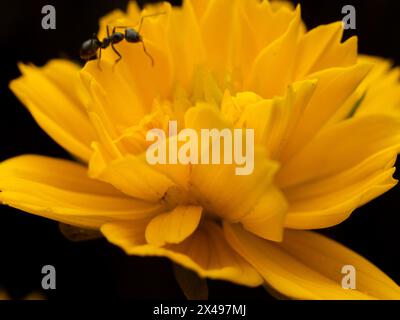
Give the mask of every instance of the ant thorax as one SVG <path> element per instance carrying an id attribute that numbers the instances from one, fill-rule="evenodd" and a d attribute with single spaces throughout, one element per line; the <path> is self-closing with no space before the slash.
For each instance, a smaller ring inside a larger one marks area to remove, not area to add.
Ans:
<path id="1" fill-rule="evenodd" d="M 84 42 L 81 47 L 80 54 L 81 58 L 87 61 L 97 57 L 97 52 L 99 53 L 98 58 L 98 66 L 101 70 L 99 63 L 101 58 L 101 52 L 108 47 L 111 46 L 112 49 L 118 57 L 115 61 L 114 66 L 122 59 L 121 55 L 114 45 L 120 42 L 125 39 L 128 43 L 141 43 L 143 48 L 144 53 L 149 57 L 152 66 L 154 66 L 154 60 L 150 54 L 146 49 L 145 44 L 142 37 L 140 33 L 141 28 L 144 18 L 165 14 L 165 12 L 160 13 L 152 14 L 146 16 L 142 16 L 137 30 L 128 26 L 113 26 L 111 34 L 108 24 L 107 27 L 107 37 L 103 38 L 103 41 L 100 41 L 95 33 L 92 38 Z M 117 29 L 124 29 L 124 33 L 118 32 Z"/>

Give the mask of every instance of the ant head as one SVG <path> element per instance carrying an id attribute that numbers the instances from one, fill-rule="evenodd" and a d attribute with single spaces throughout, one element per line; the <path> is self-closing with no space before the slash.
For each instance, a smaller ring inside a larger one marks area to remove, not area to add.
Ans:
<path id="1" fill-rule="evenodd" d="M 95 59 L 97 55 L 97 50 L 99 49 L 100 45 L 97 39 L 92 39 L 94 38 L 87 40 L 82 44 L 80 51 L 80 55 L 81 59 L 88 61 L 89 60 Z"/>

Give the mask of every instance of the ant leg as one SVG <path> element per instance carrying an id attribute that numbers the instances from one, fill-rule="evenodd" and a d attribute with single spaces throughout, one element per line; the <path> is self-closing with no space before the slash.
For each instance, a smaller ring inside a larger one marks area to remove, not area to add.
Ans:
<path id="1" fill-rule="evenodd" d="M 154 60 L 153 58 L 146 49 L 143 39 L 141 42 L 143 47 L 144 53 L 150 58 L 152 67 L 154 67 Z"/>
<path id="2" fill-rule="evenodd" d="M 109 38 L 110 37 L 110 32 L 109 32 L 109 25 L 106 26 L 106 30 L 107 30 L 107 37 Z M 113 33 L 114 33 L 114 30 L 113 30 Z M 114 28 L 114 29 L 116 29 Z"/>
<path id="3" fill-rule="evenodd" d="M 99 48 L 99 55 L 97 63 L 97 67 L 98 67 L 101 72 L 102 70 L 101 66 L 100 68 L 101 54 L 102 50 L 103 49 Z"/>
<path id="4" fill-rule="evenodd" d="M 115 48 L 113 43 L 111 43 L 111 47 L 114 52 L 118 55 L 118 57 L 115 61 L 113 67 L 113 72 L 116 65 L 122 58 L 121 54 L 115 49 L 117 48 Z"/>
<path id="5" fill-rule="evenodd" d="M 149 14 L 141 17 L 139 24 L 138 31 L 139 34 L 140 32 L 142 27 L 143 21 L 146 18 L 160 15 L 168 13 L 166 12 L 158 12 L 160 13 Z"/>
<path id="6" fill-rule="evenodd" d="M 96 33 L 93 33 L 92 38 L 91 40 L 93 41 L 97 41 L 96 42 L 101 44 L 101 42 Z"/>

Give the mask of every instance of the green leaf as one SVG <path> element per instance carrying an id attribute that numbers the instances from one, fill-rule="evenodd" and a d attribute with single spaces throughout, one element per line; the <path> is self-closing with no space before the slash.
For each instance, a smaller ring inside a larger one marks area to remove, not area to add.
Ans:
<path id="1" fill-rule="evenodd" d="M 290 298 L 286 296 L 285 296 L 270 286 L 266 283 L 264 283 L 263 286 L 266 291 L 272 296 L 276 299 L 279 300 L 290 300 Z"/>
<path id="2" fill-rule="evenodd" d="M 366 93 L 368 92 L 364 92 L 362 96 L 358 99 L 352 108 L 347 117 L 348 118 L 352 118 L 355 114 L 361 105 L 366 96 Z"/>
<path id="3" fill-rule="evenodd" d="M 175 276 L 178 283 L 184 294 L 188 300 L 208 300 L 208 288 L 207 281 L 201 278 L 194 272 L 175 264 L 173 266 Z"/>
<path id="4" fill-rule="evenodd" d="M 97 230 L 85 229 L 70 225 L 62 223 L 59 223 L 59 228 L 61 232 L 67 239 L 71 241 L 76 242 L 91 240 L 98 239 L 103 237 L 100 231 Z"/>

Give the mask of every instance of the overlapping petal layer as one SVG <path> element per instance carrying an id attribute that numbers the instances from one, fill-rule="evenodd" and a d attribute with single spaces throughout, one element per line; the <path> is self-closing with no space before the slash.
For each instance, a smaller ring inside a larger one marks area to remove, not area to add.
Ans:
<path id="1" fill-rule="evenodd" d="M 365 259 L 330 239 L 316 233 L 304 231 L 286 231 L 284 241 L 280 244 L 264 241 L 243 230 L 240 226 L 225 224 L 224 231 L 228 241 L 235 250 L 257 269 L 269 285 L 284 295 L 298 299 L 399 299 L 400 289 L 398 285 Z M 341 283 L 343 278 L 342 267 L 348 265 L 353 265 L 357 271 L 357 281 L 356 290 L 343 289 Z"/>

